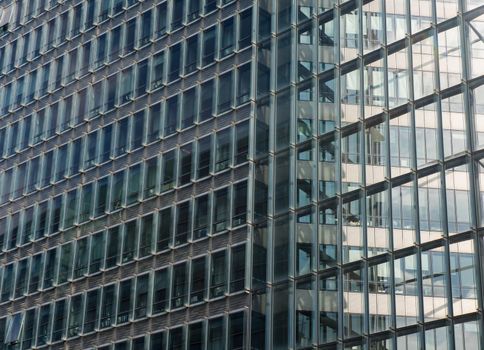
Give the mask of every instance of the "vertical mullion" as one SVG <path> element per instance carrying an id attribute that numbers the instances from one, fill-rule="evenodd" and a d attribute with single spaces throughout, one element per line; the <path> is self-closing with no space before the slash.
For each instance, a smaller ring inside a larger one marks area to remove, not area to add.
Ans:
<path id="1" fill-rule="evenodd" d="M 396 329 L 396 305 L 395 282 L 395 264 L 394 241 L 393 225 L 392 188 L 390 135 L 389 92 L 389 77 L 388 54 L 387 22 L 386 1 L 384 0 L 379 0 L 382 11 L 382 21 L 383 41 L 384 47 L 382 48 L 383 52 L 384 96 L 384 107 L 385 149 L 386 154 L 385 165 L 385 174 L 387 186 L 386 198 L 388 202 L 387 211 L 389 242 L 389 248 L 390 288 L 390 329 Z M 397 349 L 397 344 L 395 332 L 392 332 L 391 343 L 392 349 Z"/>
<path id="2" fill-rule="evenodd" d="M 416 146 L 415 112 L 413 68 L 413 49 L 412 45 L 413 41 L 411 14 L 411 0 L 405 0 L 406 4 L 406 15 L 407 35 L 406 39 L 407 43 L 407 67 L 409 90 L 409 95 L 411 111 L 410 110 L 411 148 L 411 169 L 413 186 L 413 190 L 414 208 L 415 233 L 416 257 L 417 277 L 416 277 L 418 305 L 418 313 L 417 320 L 420 338 L 420 347 L 425 347 L 425 331 L 423 326 L 424 320 L 423 292 L 422 279 L 422 265 L 421 252 L 422 252 L 420 236 L 420 227 L 418 197 L 417 155 Z"/>
<path id="3" fill-rule="evenodd" d="M 342 173 L 341 162 L 341 77 L 341 30 L 340 26 L 341 22 L 341 7 L 338 5 L 333 8 L 333 14 L 335 34 L 335 66 L 334 70 L 335 90 L 335 117 L 336 121 L 335 130 L 335 172 L 337 200 L 337 225 L 336 232 L 337 236 L 338 276 L 337 281 L 338 333 L 338 345 L 339 349 L 343 349 L 344 327 L 344 276 L 342 267 L 343 257 L 342 217 L 343 212 L 341 195 L 342 191 L 341 177 Z"/>
<path id="4" fill-rule="evenodd" d="M 463 15 L 466 9 L 466 0 L 458 0 L 458 12 L 457 16 L 458 20 L 461 44 L 460 49 L 463 79 L 462 88 L 463 92 L 467 145 L 467 152 L 473 153 L 475 149 L 475 136 L 473 118 L 473 112 L 471 108 L 471 93 L 467 83 L 470 77 L 469 70 L 469 44 L 467 40 L 466 22 Z M 476 201 L 479 191 L 478 180 L 479 182 L 479 175 L 472 157 L 468 157 L 468 177 L 469 181 L 471 226 L 474 232 L 472 236 L 474 245 L 474 260 L 477 295 L 478 309 L 482 310 L 484 306 L 482 282 L 483 276 L 483 270 L 481 265 L 482 249 L 481 243 L 477 229 L 479 225 L 478 201 Z M 480 348 L 484 348 L 484 320 L 481 312 L 479 320 L 479 336 Z"/>
<path id="5" fill-rule="evenodd" d="M 363 332 L 364 338 L 363 349 L 370 349 L 369 334 L 369 296 L 368 273 L 368 240 L 366 200 L 366 174 L 365 143 L 365 99 L 364 97 L 365 87 L 364 83 L 365 69 L 363 57 L 364 51 L 364 46 L 363 35 L 365 23 L 363 12 L 363 0 L 359 0 L 357 5 L 358 27 L 358 58 L 359 88 L 359 101 L 358 99 L 359 116 L 358 121 L 359 127 L 356 135 L 359 135 L 359 143 L 360 189 L 359 193 L 360 211 L 360 233 L 363 241 L 362 248 L 362 258 L 363 300 Z"/>

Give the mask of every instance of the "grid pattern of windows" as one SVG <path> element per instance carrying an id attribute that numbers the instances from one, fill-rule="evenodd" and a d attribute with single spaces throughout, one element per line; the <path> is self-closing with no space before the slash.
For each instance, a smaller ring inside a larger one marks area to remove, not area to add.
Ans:
<path id="1" fill-rule="evenodd" d="M 483 1 L 462 0 L 274 1 L 257 2 L 255 65 L 254 154 L 252 217 L 254 225 L 252 257 L 251 349 L 393 349 L 482 348 L 483 319 L 479 310 L 483 304 L 482 287 L 482 185 L 483 72 Z"/>
<path id="2" fill-rule="evenodd" d="M 483 243 L 484 239 L 484 4 L 479 0 L 0 0 L 0 349 L 68 348 L 113 350 L 332 349 L 484 349 Z"/>
<path id="3" fill-rule="evenodd" d="M 0 349 L 51 348 L 67 342 L 69 347 L 109 349 L 212 348 L 245 348 L 248 319 L 245 311 L 249 286 L 248 170 L 250 157 L 252 86 L 252 4 L 233 1 L 174 0 L 150 1 L 126 0 L 86 1 L 10 0 L 0 3 L 0 315 Z M 135 338 L 108 335 L 112 330 L 144 327 Z M 197 317 L 185 316 L 190 324 L 182 327 L 175 319 L 187 312 L 199 312 Z M 143 326 L 155 319 L 165 326 Z M 217 313 L 204 311 L 204 307 L 218 308 Z M 189 38 L 181 34 L 187 30 L 193 33 Z M 232 306 L 220 308 L 228 300 Z"/>

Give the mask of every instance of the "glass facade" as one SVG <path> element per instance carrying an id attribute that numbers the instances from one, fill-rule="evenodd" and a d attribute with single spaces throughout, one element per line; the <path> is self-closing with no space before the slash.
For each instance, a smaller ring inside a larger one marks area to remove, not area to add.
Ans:
<path id="1" fill-rule="evenodd" d="M 332 349 L 345 350 L 450 349 L 467 350 L 484 348 L 484 39 L 484 1 L 475 0 L 0 0 L 0 350 L 71 348 L 113 350 Z"/>

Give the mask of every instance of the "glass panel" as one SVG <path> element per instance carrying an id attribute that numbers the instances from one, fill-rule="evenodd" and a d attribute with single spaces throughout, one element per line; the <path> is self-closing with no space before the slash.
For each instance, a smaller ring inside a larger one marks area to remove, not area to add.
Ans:
<path id="1" fill-rule="evenodd" d="M 171 304 L 171 308 L 174 309 L 184 306 L 186 301 L 187 291 L 186 265 L 187 263 L 183 263 L 173 267 L 172 297 Z"/>
<path id="2" fill-rule="evenodd" d="M 152 313 L 154 314 L 165 311 L 168 306 L 169 298 L 169 286 L 170 284 L 168 270 L 164 268 L 163 270 L 159 270 L 155 272 L 154 276 L 153 289 L 153 298 Z"/>
<path id="3" fill-rule="evenodd" d="M 206 196 L 196 197 L 194 204 L 194 209 L 195 213 L 194 218 L 193 236 L 192 239 L 194 240 L 202 238 L 207 236 L 209 227 L 209 195 L 204 195 Z"/>
<path id="4" fill-rule="evenodd" d="M 202 258 L 193 259 L 191 263 L 191 279 L 190 283 L 191 287 L 190 298 L 190 303 L 193 304 L 203 301 L 205 297 L 206 291 L 206 257 L 200 257 Z"/>
<path id="5" fill-rule="evenodd" d="M 207 350 L 220 350 L 224 349 L 225 345 L 224 328 L 224 320 L 222 316 L 218 318 L 210 319 L 208 322 L 208 335 Z"/>
<path id="6" fill-rule="evenodd" d="M 239 245 L 241 246 L 232 247 L 231 254 L 231 260 L 230 283 L 230 291 L 231 293 L 243 290 L 245 286 L 245 263 L 246 265 L 245 245 Z"/>
<path id="7" fill-rule="evenodd" d="M 136 250 L 137 223 L 136 219 L 124 224 L 123 242 L 122 257 L 122 264 L 130 261 L 134 258 Z"/>
<path id="8" fill-rule="evenodd" d="M 226 251 L 221 251 L 216 253 L 212 254 L 211 258 L 210 279 L 210 297 L 213 298 L 223 296 L 226 290 L 227 277 L 226 274 Z"/>
<path id="9" fill-rule="evenodd" d="M 90 255 L 89 274 L 92 274 L 100 271 L 103 266 L 104 254 L 105 254 L 104 237 L 104 232 L 100 232 L 92 236 L 91 241 L 91 251 Z"/>
<path id="10" fill-rule="evenodd" d="M 148 290 L 149 274 L 145 274 L 145 275 L 137 277 L 136 287 L 135 308 L 135 313 L 134 318 L 136 319 L 140 318 L 145 317 L 147 313 L 148 299 Z"/>
<path id="11" fill-rule="evenodd" d="M 192 350 L 202 350 L 204 347 L 204 326 L 203 328 L 204 323 L 202 322 L 198 322 L 196 323 L 190 324 L 188 327 L 188 348 Z"/>
<path id="12" fill-rule="evenodd" d="M 102 292 L 102 298 L 100 310 L 100 327 L 101 329 L 109 327 L 114 323 L 114 317 L 116 309 L 115 286 L 114 284 L 108 286 L 104 286 Z"/>
<path id="13" fill-rule="evenodd" d="M 129 321 L 130 320 L 133 303 L 132 296 L 134 287 L 133 278 L 128 280 L 123 281 L 119 283 L 118 299 L 117 324 L 121 324 Z"/>

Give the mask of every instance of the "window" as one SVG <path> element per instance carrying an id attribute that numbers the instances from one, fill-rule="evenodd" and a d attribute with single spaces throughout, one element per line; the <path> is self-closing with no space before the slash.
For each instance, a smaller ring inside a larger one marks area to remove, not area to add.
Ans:
<path id="1" fill-rule="evenodd" d="M 230 283 L 230 291 L 231 293 L 243 290 L 245 286 L 245 245 L 240 245 L 232 248 L 231 262 Z"/>
<path id="2" fill-rule="evenodd" d="M 188 348 L 191 350 L 202 350 L 204 345 L 204 326 L 203 328 L 204 323 L 202 322 L 196 322 L 198 323 L 189 324 L 188 327 Z"/>
<path id="3" fill-rule="evenodd" d="M 113 284 L 108 286 L 104 286 L 102 292 L 102 299 L 100 311 L 100 329 L 106 328 L 111 326 L 114 322 L 114 318 L 116 305 L 115 300 L 116 302 L 115 293 L 115 285 Z"/>
<path id="4" fill-rule="evenodd" d="M 239 31 L 239 40 L 238 45 L 239 51 L 251 45 L 252 37 L 252 9 L 248 9 L 240 14 Z"/>
<path id="5" fill-rule="evenodd" d="M 112 15 L 114 16 L 120 12 L 123 11 L 123 5 L 125 1 L 123 0 L 113 0 L 112 9 Z"/>
<path id="6" fill-rule="evenodd" d="M 58 341 L 62 339 L 65 335 L 66 325 L 66 299 L 55 302 L 52 335 L 52 342 Z"/>
<path id="7" fill-rule="evenodd" d="M 29 285 L 28 292 L 29 294 L 37 292 L 39 288 L 41 273 L 43 269 L 43 255 L 44 254 L 40 253 L 32 257 L 32 259 L 29 280 Z"/>
<path id="8" fill-rule="evenodd" d="M 138 257 L 141 258 L 151 254 L 151 250 L 152 240 L 154 229 L 154 218 L 153 214 L 145 216 L 141 218 L 141 227 L 139 243 L 139 250 Z"/>
<path id="9" fill-rule="evenodd" d="M 150 106 L 148 111 L 147 142 L 148 143 L 159 140 L 160 136 L 161 128 L 161 102 Z"/>
<path id="10" fill-rule="evenodd" d="M 213 228 L 213 232 L 216 233 L 225 230 L 228 225 L 229 203 L 229 195 L 228 188 L 224 188 L 214 192 L 214 207 Z"/>
<path id="11" fill-rule="evenodd" d="M 27 275 L 29 267 L 29 260 L 30 259 L 27 258 L 20 260 L 17 265 L 17 272 L 16 274 L 17 276 L 15 284 L 15 289 L 14 298 L 18 298 L 23 296 L 25 294 L 27 285 Z"/>
<path id="12" fill-rule="evenodd" d="M 132 340 L 132 350 L 145 350 L 145 337 L 143 336 L 141 337 L 139 337 Z"/>
<path id="13" fill-rule="evenodd" d="M 181 147 L 179 152 L 180 164 L 179 185 L 182 186 L 190 182 L 192 177 L 192 160 L 193 154 L 192 147 L 192 143 Z"/>
<path id="14" fill-rule="evenodd" d="M 65 194 L 64 204 L 63 223 L 63 229 L 71 228 L 77 220 L 77 203 L 79 199 L 77 188 Z"/>
<path id="15" fill-rule="evenodd" d="M 186 267 L 186 263 L 181 263 L 173 267 L 173 272 L 172 293 L 171 308 L 174 309 L 181 307 L 183 307 L 186 301 L 187 290 Z"/>
<path id="16" fill-rule="evenodd" d="M 4 344 L 15 344 L 19 342 L 20 341 L 20 337 L 23 326 L 24 320 L 23 313 L 18 313 L 12 316 L 11 316 L 7 325 L 7 331 L 5 337 Z"/>
<path id="17" fill-rule="evenodd" d="M 67 144 L 66 144 L 58 148 L 57 147 L 56 158 L 56 163 L 55 182 L 57 182 L 63 180 L 66 175 L 67 171 L 68 152 Z"/>
<path id="18" fill-rule="evenodd" d="M 162 186 L 161 190 L 166 191 L 174 187 L 175 183 L 175 169 L 176 171 L 175 162 L 175 150 L 173 150 L 168 152 L 163 155 L 163 165 L 162 169 L 163 171 L 162 182 Z"/>
<path id="19" fill-rule="evenodd" d="M 141 172 L 142 168 L 141 167 L 141 163 L 129 167 L 128 171 L 127 186 L 127 192 L 126 205 L 130 205 L 137 202 L 139 198 L 141 190 L 141 184 L 142 176 Z"/>
<path id="20" fill-rule="evenodd" d="M 144 184 L 144 193 L 143 198 L 148 198 L 156 194 L 157 192 L 158 174 L 157 176 L 158 165 L 158 161 L 157 156 L 146 161 L 145 166 L 144 177 L 145 175 Z"/>
<path id="21" fill-rule="evenodd" d="M 37 338 L 36 343 L 37 346 L 41 346 L 47 343 L 49 339 L 50 330 L 51 304 L 47 304 L 40 307 L 38 318 Z"/>
<path id="22" fill-rule="evenodd" d="M 12 249 L 16 247 L 18 238 L 20 232 L 19 231 L 20 227 L 19 226 L 20 215 L 18 212 L 10 216 L 9 231 L 9 237 L 8 242 L 7 249 Z"/>
<path id="23" fill-rule="evenodd" d="M 237 104 L 239 105 L 249 101 L 250 97 L 251 89 L 251 67 L 250 63 L 238 68 L 238 81 L 237 100 Z"/>
<path id="24" fill-rule="evenodd" d="M 96 67 L 100 67 L 106 61 L 107 51 L 107 33 L 104 33 L 98 37 L 97 42 L 97 54 L 95 64 Z"/>
<path id="25" fill-rule="evenodd" d="M 205 82 L 201 85 L 200 99 L 200 103 L 199 122 L 202 122 L 212 117 L 213 116 L 214 100 L 213 96 L 214 92 L 214 80 L 210 80 Z"/>
<path id="26" fill-rule="evenodd" d="M 95 165 L 96 160 L 97 156 L 97 145 L 98 133 L 99 132 L 95 131 L 90 133 L 85 137 L 85 147 L 84 165 L 83 167 L 85 171 Z"/>
<path id="27" fill-rule="evenodd" d="M 182 350 L 184 347 L 184 336 L 183 327 L 179 327 L 177 328 L 171 329 L 169 335 L 169 344 L 168 348 L 171 350 Z"/>
<path id="28" fill-rule="evenodd" d="M 182 129 L 190 127 L 193 123 L 195 119 L 197 100 L 196 91 L 195 87 L 183 93 L 183 109 L 181 125 Z"/>
<path id="29" fill-rule="evenodd" d="M 70 279 L 71 275 L 72 268 L 73 254 L 73 243 L 68 243 L 62 246 L 61 245 L 60 254 L 59 269 L 58 273 L 57 284 L 62 284 L 66 282 Z"/>
<path id="30" fill-rule="evenodd" d="M 100 216 L 105 214 L 109 194 L 108 189 L 108 180 L 109 178 L 107 176 L 97 181 L 96 203 L 96 216 Z"/>
<path id="31" fill-rule="evenodd" d="M 222 131 L 221 131 L 216 134 L 216 156 L 215 171 L 220 171 L 224 170 L 229 167 L 230 163 L 231 153 L 231 128 L 228 128 Z"/>
<path id="32" fill-rule="evenodd" d="M 129 118 L 126 117 L 117 122 L 116 139 L 115 156 L 120 156 L 126 153 L 128 145 L 129 131 Z"/>
<path id="33" fill-rule="evenodd" d="M 207 350 L 222 350 L 225 348 L 224 331 L 224 320 L 222 316 L 217 318 L 211 319 L 208 322 L 208 335 Z"/>
<path id="34" fill-rule="evenodd" d="M 191 282 L 190 303 L 193 304 L 203 301 L 205 297 L 206 287 L 206 257 L 200 257 L 202 258 L 193 259 L 191 265 Z"/>
<path id="35" fill-rule="evenodd" d="M 89 269 L 89 275 L 100 271 L 103 266 L 104 252 L 104 245 L 105 241 L 104 236 L 104 232 L 99 232 L 91 237 L 91 249 Z"/>
<path id="36" fill-rule="evenodd" d="M 208 231 L 209 219 L 209 198 L 208 193 L 207 195 L 201 196 L 196 198 L 194 203 L 195 217 L 194 215 L 193 240 L 199 239 L 207 236 Z"/>
<path id="37" fill-rule="evenodd" d="M 307 346 L 311 344 L 312 334 L 312 324 L 311 311 L 304 311 L 298 310 L 296 313 L 296 341 L 299 346 Z"/>
<path id="38" fill-rule="evenodd" d="M 224 295 L 226 288 L 226 255 L 225 250 L 212 254 L 211 258 L 210 279 L 210 297 L 213 298 L 219 297 Z"/>
<path id="39" fill-rule="evenodd" d="M 107 86 L 107 94 L 105 108 L 106 112 L 111 110 L 115 108 L 116 103 L 116 97 L 118 85 L 118 75 L 114 74 L 109 77 L 108 78 L 106 82 Z"/>
<path id="40" fill-rule="evenodd" d="M 73 278 L 75 279 L 85 275 L 87 271 L 88 263 L 88 237 L 81 239 L 76 242 L 76 248 L 74 264 L 74 271 Z"/>
<path id="41" fill-rule="evenodd" d="M 172 234 L 172 208 L 170 207 L 164 209 L 160 211 L 159 216 L 159 222 L 157 242 L 157 252 L 167 249 L 171 240 Z"/>
<path id="42" fill-rule="evenodd" d="M 34 328 L 36 325 L 37 317 L 36 313 L 36 309 L 33 308 L 27 311 L 26 311 L 25 315 L 24 328 L 22 338 L 22 348 L 25 349 L 31 348 L 34 341 Z M 3 333 L 1 337 L 0 335 L 0 343 L 3 343 L 2 337 Z M 0 332 L 2 332 L 1 328 Z"/>
<path id="43" fill-rule="evenodd" d="M 174 244 L 177 245 L 183 244 L 187 242 L 188 234 L 190 230 L 190 201 L 177 205 L 177 217 L 176 232 Z"/>
<path id="44" fill-rule="evenodd" d="M 247 182 L 245 181 L 234 185 L 233 211 L 232 222 L 232 226 L 237 226 L 245 224 L 246 219 L 247 205 Z"/>
<path id="45" fill-rule="evenodd" d="M 124 35 L 125 39 L 124 48 L 124 54 L 126 55 L 133 51 L 134 51 L 134 47 L 136 39 L 135 38 L 137 30 L 136 29 L 136 18 L 133 18 L 126 23 L 125 27 L 125 31 Z"/>
<path id="46" fill-rule="evenodd" d="M 56 248 L 47 251 L 45 258 L 45 267 L 43 279 L 43 288 L 44 290 L 49 288 L 53 286 L 55 275 L 55 268 L 57 257 L 57 252 Z M 2 290 L 2 301 L 3 299 L 3 294 L 4 290 Z M 4 273 L 4 283 L 5 281 L 5 271 Z"/>
<path id="47" fill-rule="evenodd" d="M 151 333 L 150 346 L 149 350 L 153 350 L 164 349 L 165 343 L 165 334 L 164 332 L 161 332 L 152 334 Z"/>
<path id="48" fill-rule="evenodd" d="M 121 72 L 121 77 L 119 89 L 119 99 L 118 104 L 121 105 L 132 100 L 133 96 L 134 82 L 133 72 L 133 68 L 132 66 L 127 68 Z"/>
<path id="49" fill-rule="evenodd" d="M 228 55 L 233 52 L 234 48 L 235 41 L 234 36 L 235 33 L 234 28 L 234 16 L 222 22 L 220 32 L 221 37 L 220 48 L 219 56 L 222 58 Z"/>
<path id="50" fill-rule="evenodd" d="M 164 69 L 164 51 L 162 51 L 155 54 L 152 59 L 151 83 L 151 90 L 155 90 L 159 88 L 163 85 Z"/>
<path id="51" fill-rule="evenodd" d="M 236 140 L 235 163 L 237 165 L 245 162 L 248 160 L 249 146 L 249 123 L 248 121 L 236 125 Z"/>
<path id="52" fill-rule="evenodd" d="M 199 15 L 201 4 L 201 0 L 188 0 L 187 19 L 189 22 L 199 17 Z"/>
<path id="53" fill-rule="evenodd" d="M 181 27 L 183 18 L 184 8 L 184 2 L 186 1 L 175 1 L 174 3 L 173 1 L 172 12 L 172 18 L 171 27 L 172 31 L 173 31 Z"/>
<path id="54" fill-rule="evenodd" d="M 107 232 L 107 246 L 106 259 L 105 264 L 106 268 L 110 268 L 116 266 L 118 263 L 120 252 L 120 245 L 121 241 L 120 236 L 120 230 L 121 226 L 111 227 Z"/>
<path id="55" fill-rule="evenodd" d="M 203 48 L 202 65 L 205 66 L 215 61 L 215 46 L 216 42 L 215 31 L 215 27 L 211 27 L 203 32 Z"/>
<path id="56" fill-rule="evenodd" d="M 124 281 L 120 282 L 119 287 L 118 307 L 117 318 L 117 324 L 127 323 L 130 319 L 131 310 L 132 306 L 132 285 L 133 279 L 129 279 Z"/>
<path id="57" fill-rule="evenodd" d="M 132 220 L 124 225 L 123 243 L 122 256 L 122 263 L 130 262 L 134 258 L 136 250 L 136 233 L 137 229 L 136 220 Z"/>
<path id="58" fill-rule="evenodd" d="M 37 228 L 35 232 L 35 239 L 38 239 L 48 234 L 48 220 L 47 222 L 48 217 L 48 201 L 44 202 L 40 203 L 38 207 L 37 208 Z"/>
<path id="59" fill-rule="evenodd" d="M 91 86 L 90 93 L 90 108 L 89 112 L 88 119 L 92 119 L 98 116 L 100 113 L 103 106 L 103 81 L 99 81 L 99 82 Z"/>
<path id="60" fill-rule="evenodd" d="M 229 338 L 229 349 L 244 349 L 244 312 L 238 312 L 229 315 L 229 321 L 228 319 L 229 324 L 228 328 L 229 328 L 228 334 Z M 278 333 L 273 333 L 276 334 Z"/>
<path id="61" fill-rule="evenodd" d="M 100 163 L 104 163 L 108 161 L 111 157 L 111 153 L 113 140 L 113 134 L 114 124 L 110 124 L 102 128 L 101 133 L 102 131 L 102 142 L 100 146 L 100 152 L 99 161 Z"/>
<path id="62" fill-rule="evenodd" d="M 169 290 L 168 291 L 169 285 L 169 276 L 167 272 L 167 269 L 155 271 L 154 280 L 153 300 L 152 313 L 154 314 L 165 311 L 167 307 L 168 296 Z"/>
<path id="63" fill-rule="evenodd" d="M 71 149 L 71 160 L 69 166 L 69 175 L 72 176 L 76 176 L 79 172 L 81 169 L 80 163 L 81 159 L 82 151 L 82 140 L 83 139 L 79 138 L 75 140 L 71 143 L 70 151 Z"/>
<path id="64" fill-rule="evenodd" d="M 174 133 L 177 127 L 179 116 L 178 118 L 179 110 L 179 94 L 170 98 L 166 102 L 166 111 L 165 116 L 164 135 L 167 136 Z"/>
<path id="65" fill-rule="evenodd" d="M 218 113 L 222 113 L 228 110 L 232 107 L 233 99 L 233 80 L 232 71 L 227 73 L 219 77 L 218 96 Z"/>
<path id="66" fill-rule="evenodd" d="M 205 14 L 210 13 L 208 12 L 214 11 L 217 7 L 217 1 L 215 0 L 205 0 L 205 6 L 204 10 Z"/>
<path id="67" fill-rule="evenodd" d="M 145 274 L 145 275 L 137 277 L 136 287 L 135 308 L 135 316 L 134 314 L 135 319 L 141 318 L 146 316 L 147 312 L 148 298 L 148 290 L 149 274 Z"/>
<path id="68" fill-rule="evenodd" d="M 142 96 L 147 92 L 148 82 L 148 58 L 137 64 L 137 74 L 136 91 L 136 95 L 137 97 Z"/>
<path id="69" fill-rule="evenodd" d="M 86 292 L 86 303 L 84 319 L 84 324 L 83 333 L 85 334 L 93 331 L 96 327 L 99 306 L 100 296 L 100 289 L 97 289 Z"/>
<path id="70" fill-rule="evenodd" d="M 73 337 L 78 335 L 81 333 L 82 321 L 83 300 L 82 293 L 72 297 L 70 301 L 69 317 L 69 321 L 67 333 L 67 337 Z"/>
<path id="71" fill-rule="evenodd" d="M 168 75 L 168 79 L 169 81 L 173 81 L 179 78 L 180 74 L 181 62 L 181 44 L 177 44 L 169 48 L 170 56 L 170 63 Z"/>
<path id="72" fill-rule="evenodd" d="M 115 211 L 121 209 L 123 204 L 125 189 L 124 182 L 125 174 L 124 170 L 116 173 L 112 175 L 111 180 L 111 211 Z"/>
<path id="73" fill-rule="evenodd" d="M 94 183 L 90 183 L 83 186 L 82 189 L 80 204 L 79 213 L 79 223 L 82 223 L 87 221 L 90 220 L 92 213 L 93 205 Z"/>
<path id="74" fill-rule="evenodd" d="M 141 47 L 149 43 L 150 39 L 151 39 L 152 27 L 152 11 L 148 10 L 141 15 L 141 25 L 140 42 L 139 46 Z"/>
<path id="75" fill-rule="evenodd" d="M 167 1 L 164 2 L 157 6 L 156 11 L 156 15 L 157 17 L 155 25 L 155 33 L 156 33 L 158 37 L 160 37 L 166 33 L 167 15 Z"/>
<path id="76" fill-rule="evenodd" d="M 101 22 L 107 19 L 108 17 L 109 11 L 110 1 L 106 1 L 102 3 L 99 9 L 98 21 Z"/>

